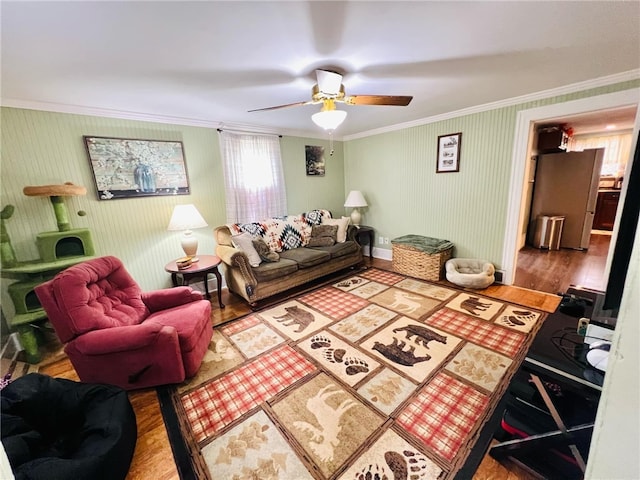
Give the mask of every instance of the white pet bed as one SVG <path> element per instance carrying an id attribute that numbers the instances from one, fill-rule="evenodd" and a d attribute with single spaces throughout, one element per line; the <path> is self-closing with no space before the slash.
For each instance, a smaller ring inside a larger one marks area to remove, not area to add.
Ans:
<path id="1" fill-rule="evenodd" d="M 454 258 L 447 261 L 445 265 L 446 275 L 447 280 L 459 286 L 468 288 L 483 289 L 487 287 L 493 283 L 495 279 L 494 275 L 495 271 L 494 265 L 484 260 L 463 258 Z"/>

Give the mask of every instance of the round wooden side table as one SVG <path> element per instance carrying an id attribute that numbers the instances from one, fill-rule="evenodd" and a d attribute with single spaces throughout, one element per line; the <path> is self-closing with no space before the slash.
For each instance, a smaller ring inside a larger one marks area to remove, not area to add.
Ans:
<path id="1" fill-rule="evenodd" d="M 222 280 L 220 272 L 218 270 L 218 265 L 222 262 L 218 256 L 208 255 L 198 255 L 199 261 L 192 264 L 189 268 L 183 269 L 179 269 L 176 264 L 175 260 L 168 263 L 165 267 L 165 271 L 171 274 L 172 283 L 174 287 L 178 286 L 178 276 L 180 275 L 182 279 L 182 285 L 188 285 L 190 280 L 196 278 L 204 280 L 206 298 L 211 299 L 208 286 L 208 274 L 214 274 L 217 280 L 217 295 L 220 308 L 226 308 L 222 302 L 221 297 L 221 292 Z"/>

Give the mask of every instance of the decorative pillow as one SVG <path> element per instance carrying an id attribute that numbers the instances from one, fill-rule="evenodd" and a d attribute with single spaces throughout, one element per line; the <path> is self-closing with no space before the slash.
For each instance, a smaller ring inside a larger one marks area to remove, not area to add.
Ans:
<path id="1" fill-rule="evenodd" d="M 255 249 L 262 260 L 268 262 L 275 262 L 279 261 L 280 255 L 276 252 L 272 252 L 267 245 L 263 239 L 259 238 L 257 239 L 253 239 L 252 242 Z"/>
<path id="2" fill-rule="evenodd" d="M 337 236 L 338 226 L 336 225 L 328 225 L 314 225 L 312 228 L 311 237 L 331 237 L 335 241 Z"/>
<path id="3" fill-rule="evenodd" d="M 332 238 L 328 236 L 322 236 L 320 237 L 312 237 L 309 242 L 308 245 L 310 247 L 320 247 L 331 246 L 335 244 L 335 240 Z"/>
<path id="4" fill-rule="evenodd" d="M 338 226 L 336 225 L 313 225 L 311 232 L 311 238 L 310 238 L 307 246 L 314 247 L 333 246 L 336 242 Z"/>
<path id="5" fill-rule="evenodd" d="M 336 242 L 339 243 L 345 243 L 346 239 L 347 228 L 350 222 L 350 217 L 343 217 L 340 219 L 323 219 L 323 225 L 336 225 L 338 226 Z"/>
<path id="6" fill-rule="evenodd" d="M 261 257 L 253 246 L 252 239 L 251 235 L 245 232 L 241 234 L 236 235 L 232 235 L 231 239 L 234 247 L 238 248 L 244 252 L 248 258 L 249 262 L 252 267 L 257 267 L 261 262 Z"/>

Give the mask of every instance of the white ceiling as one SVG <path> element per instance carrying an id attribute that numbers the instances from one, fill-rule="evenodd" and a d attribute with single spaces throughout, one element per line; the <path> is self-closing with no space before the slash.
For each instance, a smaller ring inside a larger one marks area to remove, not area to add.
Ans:
<path id="1" fill-rule="evenodd" d="M 568 117 L 562 117 L 553 121 L 540 122 L 539 126 L 555 125 L 560 124 L 572 129 L 574 135 L 584 135 L 596 133 L 619 132 L 623 130 L 632 130 L 634 126 L 638 105 L 634 105 L 601 111 L 579 114 Z"/>
<path id="2" fill-rule="evenodd" d="M 337 106 L 348 111 L 348 117 L 335 135 L 345 136 L 381 128 L 640 68 L 640 1 L 457 2 L 324 2 L 213 2 L 110 2 L 40 2 L 3 0 L 1 4 L 2 65 L 1 90 L 3 105 L 68 111 L 107 111 L 184 119 L 186 123 L 222 124 L 228 128 L 259 128 L 318 136 L 322 134 L 309 117 L 320 108 L 314 105 L 251 113 L 247 110 L 308 100 L 315 80 L 314 69 L 321 67 L 343 71 L 346 94 L 414 95 L 408 107 L 374 106 Z"/>

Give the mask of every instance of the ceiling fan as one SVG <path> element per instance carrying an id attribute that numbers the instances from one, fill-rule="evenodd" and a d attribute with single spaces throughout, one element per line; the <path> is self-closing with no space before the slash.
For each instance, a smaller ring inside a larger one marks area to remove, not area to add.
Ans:
<path id="1" fill-rule="evenodd" d="M 341 74 L 328 70 L 316 69 L 317 83 L 313 86 L 311 100 L 263 108 L 251 110 L 248 112 L 265 111 L 291 107 L 322 103 L 321 111 L 311 116 L 312 120 L 318 125 L 327 130 L 333 130 L 343 122 L 347 115 L 346 111 L 336 109 L 336 103 L 344 103 L 348 105 L 373 105 L 406 106 L 411 102 L 413 96 L 369 95 L 346 95 Z"/>

